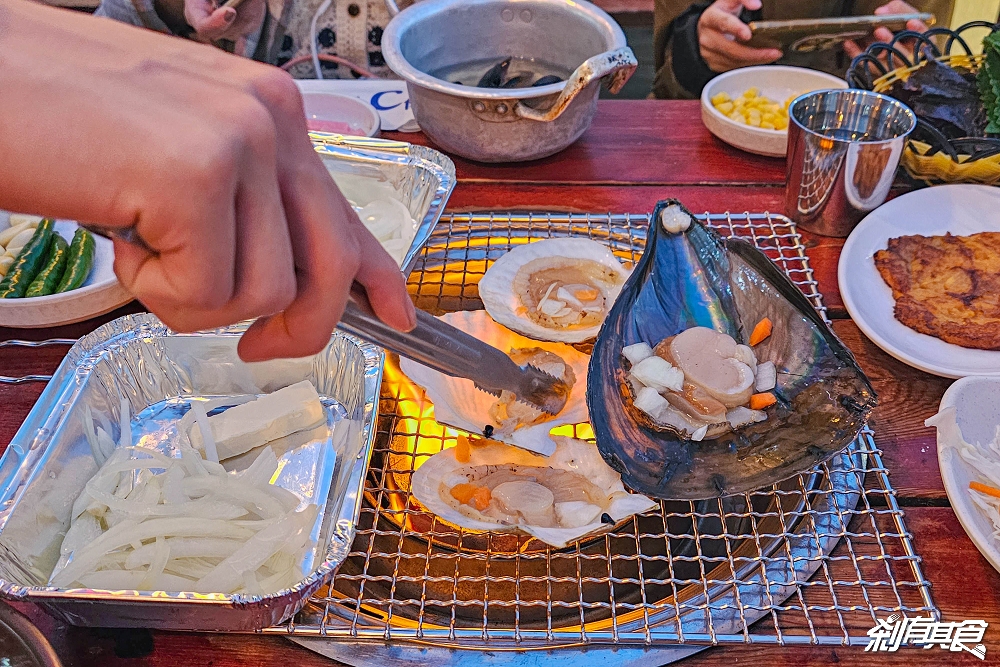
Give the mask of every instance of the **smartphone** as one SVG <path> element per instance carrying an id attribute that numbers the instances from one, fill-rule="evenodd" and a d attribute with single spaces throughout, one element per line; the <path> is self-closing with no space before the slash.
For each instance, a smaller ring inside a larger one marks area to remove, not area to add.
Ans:
<path id="1" fill-rule="evenodd" d="M 848 40 L 862 39 L 869 36 L 877 28 L 884 27 L 895 33 L 904 29 L 910 20 L 919 20 L 929 26 L 934 25 L 935 19 L 934 14 L 924 13 L 879 15 L 786 20 L 756 21 L 748 23 L 753 37 L 745 44 L 757 48 L 778 48 L 785 52 L 805 53 L 834 48 Z"/>

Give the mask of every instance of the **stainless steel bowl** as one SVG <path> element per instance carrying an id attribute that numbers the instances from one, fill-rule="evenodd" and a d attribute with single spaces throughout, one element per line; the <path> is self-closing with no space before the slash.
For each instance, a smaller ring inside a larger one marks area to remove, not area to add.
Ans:
<path id="1" fill-rule="evenodd" d="M 60 659 L 42 632 L 33 624 L 29 618 L 8 605 L 0 603 L 0 664 L 10 665 L 18 667 L 63 667 Z"/>
<path id="2" fill-rule="evenodd" d="M 634 72 L 636 61 L 622 31 L 608 14 L 588 2 L 569 0 L 423 0 L 400 12 L 388 25 L 382 39 L 383 54 L 389 67 L 406 81 L 414 114 L 423 131 L 443 150 L 482 162 L 507 162 L 537 159 L 558 152 L 579 138 L 594 117 L 601 79 L 606 79 L 610 90 L 616 93 Z M 480 88 L 449 82 L 431 74 L 468 63 L 493 60 L 499 62 L 510 55 L 553 65 L 572 73 L 565 81 L 538 87 L 502 89 Z"/>

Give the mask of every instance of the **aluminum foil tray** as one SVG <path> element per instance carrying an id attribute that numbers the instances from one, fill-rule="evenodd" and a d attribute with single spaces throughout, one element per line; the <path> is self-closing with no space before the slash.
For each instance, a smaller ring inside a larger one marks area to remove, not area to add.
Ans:
<path id="1" fill-rule="evenodd" d="M 245 364 L 237 358 L 236 344 L 246 324 L 198 334 L 174 334 L 151 314 L 119 317 L 74 344 L 0 460 L 0 594 L 7 599 L 32 602 L 74 625 L 217 631 L 253 631 L 287 620 L 330 579 L 351 548 L 361 507 L 364 478 L 372 448 L 384 353 L 378 348 L 336 331 L 326 349 L 312 358 Z M 316 547 L 302 562 L 302 579 L 294 587 L 266 596 L 62 589 L 46 586 L 70 517 L 72 503 L 88 479 L 94 465 L 82 466 L 91 456 L 81 420 L 84 405 L 105 414 L 114 425 L 112 436 L 117 439 L 121 397 L 129 401 L 133 443 L 172 455 L 172 445 L 150 435 L 185 412 L 192 397 L 232 399 L 274 390 L 305 379 L 313 381 L 327 410 L 327 428 L 319 427 L 304 438 L 295 434 L 273 444 L 280 463 L 276 483 L 321 508 L 312 534 Z"/>
<path id="2" fill-rule="evenodd" d="M 456 182 L 455 167 L 450 158 L 435 150 L 422 146 L 376 138 L 346 137 L 338 134 L 311 132 L 310 137 L 334 179 L 349 200 L 361 206 L 369 203 L 373 187 L 382 195 L 399 200 L 406 206 L 417 225 L 416 234 L 401 264 L 404 274 L 409 272 L 418 254 L 436 226 Z"/>

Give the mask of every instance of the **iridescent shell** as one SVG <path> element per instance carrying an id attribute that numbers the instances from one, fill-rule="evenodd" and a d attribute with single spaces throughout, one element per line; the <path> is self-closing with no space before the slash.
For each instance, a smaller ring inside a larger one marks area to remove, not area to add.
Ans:
<path id="1" fill-rule="evenodd" d="M 558 548 L 610 529 L 618 522 L 632 515 L 652 510 L 658 505 L 646 496 L 628 493 L 622 484 L 621 477 L 605 463 L 592 444 L 571 438 L 556 436 L 557 446 L 551 456 L 542 457 L 517 448 L 495 442 L 471 447 L 469 461 L 457 462 L 454 447 L 444 450 L 423 461 L 412 476 L 411 493 L 420 503 L 444 522 L 470 530 L 499 533 L 516 532 L 527 534 Z M 534 469 L 549 468 L 573 473 L 589 482 L 603 494 L 603 506 L 595 508 L 587 503 L 579 502 L 565 504 L 584 507 L 567 507 L 566 512 L 573 513 L 591 510 L 586 515 L 574 516 L 567 526 L 537 526 L 526 523 L 513 524 L 500 521 L 450 497 L 450 489 L 460 483 L 475 483 L 481 476 L 503 466 L 513 466 L 529 476 Z"/>
<path id="2" fill-rule="evenodd" d="M 737 238 L 723 238 L 697 221 L 677 201 L 662 201 L 654 211 L 646 250 L 610 312 L 594 347 L 589 372 L 588 405 L 599 449 L 607 462 L 622 474 L 624 483 L 634 490 L 663 499 L 695 500 L 745 492 L 767 486 L 801 472 L 833 456 L 856 438 L 877 402 L 875 392 L 854 358 L 796 286 L 756 246 Z M 766 317 L 774 323 L 772 335 L 754 348 L 759 362 L 773 361 L 777 368 L 777 404 L 767 409 L 768 419 L 697 443 L 656 427 L 634 407 L 621 351 L 625 346 L 644 341 L 651 346 L 692 326 L 705 326 L 728 334 L 744 344 L 756 323 Z"/>

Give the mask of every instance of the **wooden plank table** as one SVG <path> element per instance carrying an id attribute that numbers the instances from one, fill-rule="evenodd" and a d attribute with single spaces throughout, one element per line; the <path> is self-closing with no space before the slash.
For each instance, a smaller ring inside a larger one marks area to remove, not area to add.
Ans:
<path id="1" fill-rule="evenodd" d="M 711 137 L 700 122 L 698 101 L 601 101 L 593 126 L 581 140 L 558 155 L 528 165 L 490 166 L 456 159 L 459 181 L 448 207 L 452 211 L 515 209 L 574 211 L 648 212 L 659 198 L 678 197 L 695 211 L 779 212 L 783 209 L 784 160 L 755 157 L 732 149 Z M 985 637 L 990 662 L 1000 650 L 1000 577 L 981 556 L 959 525 L 944 493 L 937 463 L 934 432 L 922 424 L 934 412 L 949 381 L 919 372 L 894 360 L 872 344 L 846 316 L 837 286 L 836 271 L 842 241 L 804 233 L 807 251 L 838 335 L 846 342 L 872 380 L 881 399 L 873 420 L 877 438 L 927 577 L 932 583 L 934 600 L 946 620 L 984 619 L 992 624 Z M 21 606 L 42 627 L 67 665 L 134 664 L 138 661 L 118 656 L 141 655 L 144 664 L 237 666 L 289 664 L 327 666 L 330 661 L 278 637 L 143 632 L 119 633 L 67 627 L 38 611 Z M 969 655 L 905 648 L 894 654 L 866 654 L 861 647 L 819 647 L 730 646 L 711 649 L 686 660 L 685 665 L 698 666 L 763 663 L 793 665 L 972 665 L 983 664 Z M 40 382 L 15 386 L 0 384 L 0 444 L 7 445 L 42 390 Z M 66 348 L 0 349 L 0 375 L 53 372 Z M 77 337 L 113 317 L 141 309 L 135 303 L 115 313 L 77 325 L 41 331 L 0 329 L 0 339 Z M 392 135 L 397 139 L 426 143 L 422 135 Z"/>

